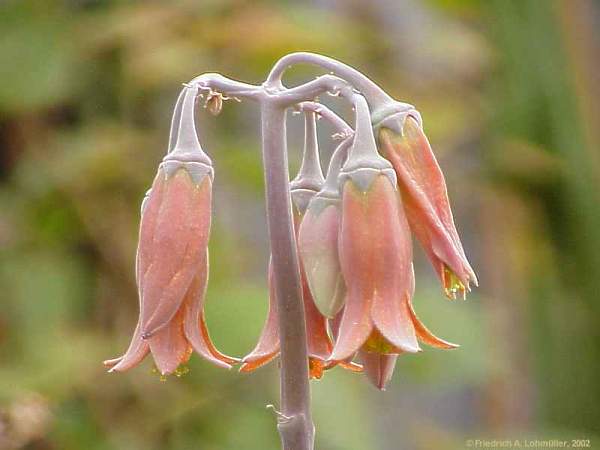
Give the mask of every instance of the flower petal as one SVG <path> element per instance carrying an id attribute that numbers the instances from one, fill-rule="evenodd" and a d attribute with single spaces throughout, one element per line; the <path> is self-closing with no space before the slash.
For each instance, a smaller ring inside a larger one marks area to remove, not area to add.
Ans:
<path id="1" fill-rule="evenodd" d="M 234 364 L 238 362 L 238 360 L 223 354 L 217 350 L 211 340 L 206 326 L 204 314 L 204 302 L 206 289 L 208 278 L 208 249 L 206 249 L 204 258 L 199 266 L 199 270 L 190 287 L 184 301 L 184 307 L 185 311 L 184 320 L 184 333 L 195 351 L 204 358 L 218 366 L 229 369 Z"/>
<path id="2" fill-rule="evenodd" d="M 205 176 L 199 186 L 194 184 L 190 175 L 184 169 L 180 169 L 166 181 L 153 235 L 149 237 L 145 232 L 143 222 L 140 244 L 140 266 L 143 271 L 141 282 L 142 308 L 142 337 L 148 338 L 167 325 L 178 310 L 181 304 L 207 248 L 210 226 L 211 192 L 211 177 Z M 152 193 L 142 223 L 153 205 Z M 160 170 L 157 179 L 162 176 Z M 161 184 L 160 180 L 154 184 Z"/>
<path id="3" fill-rule="evenodd" d="M 149 344 L 141 338 L 141 329 L 139 323 L 138 323 L 129 347 L 123 356 L 115 359 L 103 361 L 103 364 L 110 369 L 109 372 L 123 372 L 139 364 L 149 352 Z"/>
<path id="4" fill-rule="evenodd" d="M 373 194 L 381 180 L 388 180 L 383 176 L 378 176 L 368 191 L 364 192 L 350 179 L 344 183 L 342 202 L 342 220 L 340 229 L 339 250 L 341 267 L 347 288 L 347 294 L 344 308 L 334 349 L 330 359 L 335 360 L 343 360 L 351 356 L 359 349 L 369 336 L 373 328 L 373 323 L 371 319 L 371 308 L 374 296 L 382 280 L 382 272 L 384 263 L 381 258 L 381 247 L 377 241 L 378 223 L 377 210 L 373 206 Z"/>
<path id="5" fill-rule="evenodd" d="M 418 352 L 419 347 L 406 303 L 412 286 L 412 244 L 408 227 L 400 201 L 398 193 L 386 177 L 381 176 L 374 183 L 371 189 L 369 201 L 370 209 L 370 218 L 369 238 L 365 240 L 371 252 L 374 252 L 369 267 L 365 267 L 365 271 L 369 270 L 376 274 L 372 294 L 372 303 L 370 314 L 374 325 L 391 344 L 407 352 Z"/>
<path id="6" fill-rule="evenodd" d="M 150 349 L 157 367 L 159 371 L 163 376 L 175 372 L 178 366 L 188 361 L 192 351 L 192 347 L 185 336 L 183 324 L 184 318 L 184 312 L 181 308 L 169 323 L 155 334 L 155 335 L 148 339 Z"/>
<path id="7" fill-rule="evenodd" d="M 309 357 L 324 361 L 328 359 L 331 353 L 333 346 L 327 331 L 327 318 L 321 314 L 316 307 L 303 269 L 301 268 L 302 287 L 305 312 L 305 317 L 308 353 Z"/>
<path id="8" fill-rule="evenodd" d="M 349 357 L 343 360 L 336 361 L 331 359 L 325 369 L 328 370 L 338 365 L 347 370 L 357 373 L 362 372 L 363 366 L 353 361 L 354 354 Z M 334 341 L 336 341 L 339 333 L 339 329 L 341 321 L 343 314 L 343 309 L 332 320 L 331 318 L 328 322 L 331 335 Z"/>
<path id="9" fill-rule="evenodd" d="M 391 379 L 395 366 L 398 355 L 387 355 L 360 350 L 359 353 L 359 357 L 363 365 L 364 371 L 370 382 L 376 387 L 381 390 L 385 390 L 387 384 Z"/>
<path id="10" fill-rule="evenodd" d="M 338 249 L 339 219 L 340 214 L 339 205 L 331 204 L 324 206 L 321 198 L 311 203 L 301 222 L 298 233 L 298 246 L 302 264 L 315 305 L 324 316 L 332 318 L 341 310 L 345 296 L 345 286 L 339 262 Z"/>
<path id="11" fill-rule="evenodd" d="M 414 326 L 418 339 L 424 343 L 433 347 L 444 349 L 449 349 L 458 348 L 459 345 L 451 343 L 437 337 L 427 329 L 425 325 L 420 321 L 415 312 L 413 307 L 412 302 L 408 302 L 411 320 Z"/>
<path id="12" fill-rule="evenodd" d="M 242 359 L 242 364 L 240 368 L 240 372 L 250 372 L 268 363 L 278 355 L 280 347 L 278 329 L 278 308 L 273 278 L 272 263 L 270 259 L 268 268 L 269 302 L 269 306 L 267 318 L 257 344 L 250 354 L 249 354 Z"/>

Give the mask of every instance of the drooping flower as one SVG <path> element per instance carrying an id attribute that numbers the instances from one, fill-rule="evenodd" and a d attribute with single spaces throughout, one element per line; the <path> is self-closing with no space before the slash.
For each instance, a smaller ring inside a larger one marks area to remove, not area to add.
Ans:
<path id="1" fill-rule="evenodd" d="M 434 155 L 427 139 L 417 119 L 410 114 L 402 113 L 385 119 L 378 127 L 378 136 L 381 152 L 392 164 L 396 172 L 410 228 L 424 248 L 442 283 L 446 294 L 450 299 L 455 299 L 458 293 L 464 298 L 470 289 L 470 283 L 477 285 L 477 278 L 466 257 L 454 223 L 447 192 L 444 176 Z"/>
<path id="2" fill-rule="evenodd" d="M 389 163 L 377 153 L 367 103 L 362 97 L 358 97 L 355 104 L 357 120 L 354 141 L 340 177 L 342 188 L 342 215 L 339 239 L 339 253 L 341 268 L 347 291 L 337 337 L 331 358 L 336 361 L 348 359 L 358 352 L 368 378 L 380 389 L 384 388 L 392 373 L 397 354 L 420 352 L 418 340 L 440 348 L 452 348 L 456 346 L 432 335 L 417 318 L 412 307 L 412 298 L 414 290 L 414 276 L 412 264 L 412 245 L 409 228 L 396 185 L 396 177 Z"/>
<path id="3" fill-rule="evenodd" d="M 188 89 L 184 99 L 177 143 L 174 150 L 168 154 L 160 165 L 151 189 L 143 202 L 136 265 L 136 279 L 140 301 L 140 314 L 133 338 L 128 349 L 122 357 L 104 362 L 111 371 L 124 371 L 136 365 L 151 351 L 160 374 L 164 375 L 174 373 L 179 366 L 187 361 L 194 350 L 206 359 L 219 366 L 228 368 L 237 361 L 220 353 L 211 342 L 206 326 L 203 309 L 205 292 L 208 278 L 208 246 L 211 218 L 211 198 L 213 171 L 210 159 L 202 150 L 196 136 L 193 114 L 196 89 Z"/>

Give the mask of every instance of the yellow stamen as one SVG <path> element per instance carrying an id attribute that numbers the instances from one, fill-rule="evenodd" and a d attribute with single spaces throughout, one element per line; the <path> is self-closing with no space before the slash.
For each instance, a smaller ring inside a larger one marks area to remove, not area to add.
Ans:
<path id="1" fill-rule="evenodd" d="M 452 300 L 456 299 L 458 294 L 462 296 L 463 300 L 466 298 L 466 293 L 467 289 L 461 281 L 456 275 L 448 266 L 444 265 L 443 270 L 443 278 L 444 290 L 447 297 Z"/>

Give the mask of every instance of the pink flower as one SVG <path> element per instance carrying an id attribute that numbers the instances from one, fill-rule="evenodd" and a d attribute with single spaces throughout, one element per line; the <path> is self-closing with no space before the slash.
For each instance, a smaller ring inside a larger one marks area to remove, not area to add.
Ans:
<path id="1" fill-rule="evenodd" d="M 422 245 L 442 282 L 447 296 L 452 299 L 456 298 L 457 293 L 464 297 L 470 289 L 470 283 L 477 285 L 477 278 L 466 257 L 452 217 L 444 176 L 431 149 L 430 145 L 417 120 L 410 116 L 404 116 L 404 122 L 400 133 L 382 125 L 379 131 L 379 140 L 382 153 L 392 164 L 396 172 L 410 228 Z"/>
<path id="2" fill-rule="evenodd" d="M 122 357 L 104 362 L 113 371 L 124 371 L 136 365 L 151 351 L 160 374 L 170 374 L 188 360 L 193 350 L 220 367 L 230 367 L 236 360 L 219 353 L 210 340 L 205 323 L 203 310 L 205 293 L 208 277 L 208 242 L 211 218 L 211 177 L 205 175 L 198 184 L 188 166 L 198 163 L 179 163 L 169 160 L 160 166 L 142 215 L 137 258 L 137 279 L 140 298 L 140 317 L 130 346 Z"/>
<path id="3" fill-rule="evenodd" d="M 170 374 L 188 360 L 193 350 L 216 365 L 228 368 L 237 361 L 217 351 L 209 337 L 203 312 L 205 292 L 208 278 L 208 244 L 211 220 L 212 169 L 209 159 L 200 147 L 193 126 L 193 107 L 196 91 L 189 89 L 185 97 L 177 145 L 159 167 L 150 192 L 143 204 L 136 264 L 136 279 L 140 301 L 140 313 L 137 326 L 129 347 L 123 356 L 103 363 L 113 371 L 125 371 L 139 364 L 150 351 L 158 369 L 162 375 Z"/>
<path id="4" fill-rule="evenodd" d="M 395 361 L 395 354 L 420 352 L 418 340 L 438 348 L 453 348 L 457 346 L 435 337 L 420 321 L 412 308 L 412 298 L 414 290 L 414 278 L 410 232 L 398 193 L 387 176 L 382 174 L 376 177 L 366 192 L 362 191 L 350 178 L 345 182 L 343 193 L 343 213 L 340 234 L 340 258 L 342 270 L 347 287 L 347 295 L 339 332 L 331 359 L 342 360 L 350 357 L 360 349 L 359 358 L 369 379 L 382 390 L 391 376 Z"/>
<path id="5" fill-rule="evenodd" d="M 438 348 L 453 348 L 457 346 L 433 335 L 417 318 L 412 305 L 415 284 L 412 260 L 412 242 L 408 221 L 396 183 L 396 176 L 389 163 L 377 153 L 368 109 L 365 100 L 357 97 L 356 110 L 357 119 L 354 141 L 340 175 L 342 201 L 341 206 L 342 213 L 338 239 L 340 268 L 346 285 L 346 297 L 331 360 L 340 361 L 353 357 L 357 352 L 369 380 L 380 389 L 384 389 L 392 374 L 397 356 L 402 353 L 415 353 L 420 351 L 418 340 Z"/>

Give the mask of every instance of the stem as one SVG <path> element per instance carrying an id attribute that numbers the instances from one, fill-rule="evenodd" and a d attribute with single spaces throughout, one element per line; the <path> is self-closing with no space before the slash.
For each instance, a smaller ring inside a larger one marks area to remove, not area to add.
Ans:
<path id="1" fill-rule="evenodd" d="M 171 123 L 168 148 L 167 153 L 171 152 L 174 148 L 176 143 L 181 116 L 182 105 L 184 96 L 187 88 L 183 88 L 178 97 L 175 105 Z"/>
<path id="2" fill-rule="evenodd" d="M 316 113 L 312 111 L 304 111 L 305 129 L 304 146 L 302 155 L 301 166 L 298 173 L 290 185 L 291 190 L 298 189 L 310 189 L 315 191 L 319 191 L 324 181 L 322 169 L 321 167 L 316 125 Z"/>
<path id="3" fill-rule="evenodd" d="M 316 102 L 302 102 L 297 105 L 297 110 L 301 112 L 311 111 L 329 122 L 336 130 L 336 132 L 342 139 L 350 136 L 354 133 L 352 129 L 343 119 L 330 109 L 324 105 Z"/>
<path id="4" fill-rule="evenodd" d="M 298 52 L 289 54 L 280 59 L 273 67 L 265 83 L 266 87 L 283 88 L 281 80 L 283 74 L 288 67 L 298 63 L 316 65 L 332 72 L 336 74 L 351 84 L 367 98 L 372 109 L 378 109 L 385 105 L 398 102 L 394 100 L 374 82 L 354 68 L 332 58 L 313 53 L 305 52 Z"/>
<path id="5" fill-rule="evenodd" d="M 344 93 L 350 91 L 352 87 L 349 83 L 338 77 L 331 75 L 323 75 L 313 80 L 292 88 L 275 87 L 264 84 L 260 86 L 239 82 L 214 73 L 205 73 L 191 80 L 187 85 L 196 87 L 201 91 L 216 91 L 229 96 L 250 99 L 257 101 L 269 101 L 277 104 L 281 107 L 290 107 L 298 103 L 312 100 L 324 93 L 335 95 L 341 94 L 347 97 Z"/>
<path id="6" fill-rule="evenodd" d="M 328 93 L 335 96 L 342 94 L 346 91 L 351 91 L 352 87 L 349 83 L 342 79 L 333 75 L 323 75 L 313 80 L 305 83 L 301 85 L 290 88 L 274 88 L 264 84 L 265 93 L 271 97 L 280 105 L 288 107 L 301 102 L 312 100 L 323 93 Z"/>
<path id="7" fill-rule="evenodd" d="M 221 92 L 233 97 L 247 98 L 257 100 L 261 99 L 264 95 L 264 87 L 241 82 L 227 78 L 220 74 L 216 73 L 205 73 L 198 76 L 189 82 L 190 85 L 197 85 L 201 91 L 206 89 Z"/>
<path id="8" fill-rule="evenodd" d="M 178 130 L 177 130 L 174 148 L 165 156 L 164 161 L 171 160 L 197 162 L 209 167 L 213 166 L 211 160 L 202 149 L 196 132 L 195 121 L 195 105 L 198 88 L 195 86 L 185 88 L 183 94 L 183 100 L 178 99 L 178 104 L 175 109 L 175 113 L 173 123 L 177 121 L 177 116 L 179 116 Z M 173 139 L 174 133 L 170 138 Z"/>
<path id="9" fill-rule="evenodd" d="M 278 305 L 279 317 L 281 401 L 281 413 L 278 420 L 278 428 L 284 450 L 312 450 L 314 443 L 314 428 L 310 412 L 310 393 L 305 321 L 298 259 L 292 219 L 286 144 L 286 108 L 266 99 L 261 103 L 263 158 L 265 176 L 268 228 L 273 266 L 273 278 Z"/>

